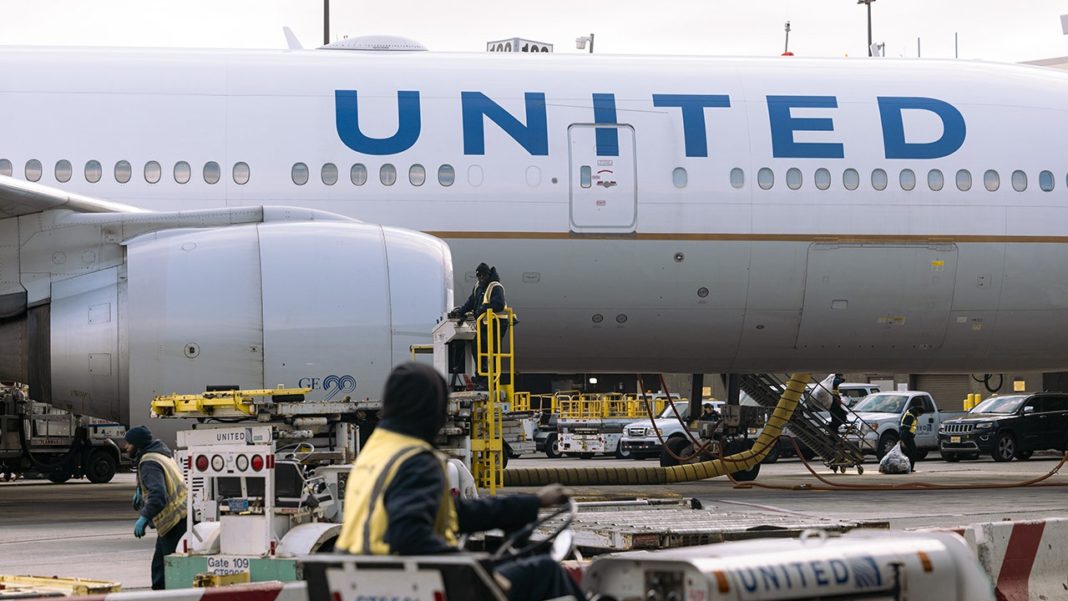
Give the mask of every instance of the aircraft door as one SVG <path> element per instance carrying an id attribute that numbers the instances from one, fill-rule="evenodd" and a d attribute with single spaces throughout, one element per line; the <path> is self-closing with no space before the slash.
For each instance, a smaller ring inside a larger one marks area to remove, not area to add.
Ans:
<path id="1" fill-rule="evenodd" d="M 636 166 L 634 131 L 630 125 L 608 124 L 572 124 L 569 128 L 570 186 L 570 229 L 577 233 L 631 233 L 635 231 L 637 219 Z"/>

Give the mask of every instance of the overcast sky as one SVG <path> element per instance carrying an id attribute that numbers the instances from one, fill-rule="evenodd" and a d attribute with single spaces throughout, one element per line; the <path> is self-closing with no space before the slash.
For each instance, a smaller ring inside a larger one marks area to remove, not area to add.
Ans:
<path id="1" fill-rule="evenodd" d="M 555 52 L 576 53 L 575 36 L 596 33 L 596 53 L 631 54 L 772 55 L 783 52 L 785 20 L 791 21 L 790 50 L 799 56 L 866 56 L 866 8 L 852 0 L 537 0 L 522 2 L 502 0 L 332 0 L 332 35 L 396 34 L 419 40 L 432 50 L 482 51 L 487 40 L 518 36 L 556 44 Z M 306 47 L 322 43 L 322 0 L 0 0 L 0 45 L 65 45 L 275 48 L 285 47 L 281 27 L 289 25 Z M 1014 62 L 1068 55 L 1068 36 L 1063 36 L 1058 16 L 1068 12 L 1068 0 L 876 0 L 872 5 L 874 40 L 886 43 L 886 56 L 916 57 L 920 37 L 923 57 L 954 57 L 954 32 L 959 33 L 959 57 Z"/>

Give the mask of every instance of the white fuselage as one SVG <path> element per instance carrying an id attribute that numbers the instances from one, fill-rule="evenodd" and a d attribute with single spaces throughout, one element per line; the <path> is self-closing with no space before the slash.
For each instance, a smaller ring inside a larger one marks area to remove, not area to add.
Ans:
<path id="1" fill-rule="evenodd" d="M 276 204 L 307 207 L 434 234 L 449 242 L 455 263 L 457 302 L 474 286 L 473 267 L 482 260 L 497 267 L 521 322 L 517 332 L 520 371 L 583 370 L 702 372 L 801 370 L 971 371 L 1068 368 L 1068 170 L 1068 75 L 1039 68 L 952 61 L 759 59 L 468 55 L 420 52 L 292 51 L 202 51 L 16 48 L 0 50 L 0 158 L 11 161 L 15 177 L 27 177 L 27 161 L 40 161 L 43 184 L 154 210 Z M 100 181 L 87 181 L 86 164 L 99 161 Z M 762 168 L 771 170 L 773 186 L 758 185 Z M 996 191 L 986 187 L 988 169 L 1000 176 Z M 58 161 L 69 161 L 73 177 L 57 174 Z"/>

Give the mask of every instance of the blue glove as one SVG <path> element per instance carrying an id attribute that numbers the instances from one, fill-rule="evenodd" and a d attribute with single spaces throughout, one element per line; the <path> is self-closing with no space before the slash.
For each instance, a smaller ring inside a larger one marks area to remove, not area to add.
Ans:
<path id="1" fill-rule="evenodd" d="M 140 511 L 143 506 L 142 493 L 139 485 L 135 490 L 132 501 L 132 506 L 135 511 Z"/>
<path id="2" fill-rule="evenodd" d="M 148 519 L 141 515 L 136 522 L 134 528 L 134 536 L 139 539 L 145 535 L 145 529 L 148 524 Z"/>

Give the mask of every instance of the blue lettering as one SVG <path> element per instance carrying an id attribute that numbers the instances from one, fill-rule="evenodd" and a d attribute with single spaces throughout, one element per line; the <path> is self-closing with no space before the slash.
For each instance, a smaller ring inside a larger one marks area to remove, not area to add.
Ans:
<path id="1" fill-rule="evenodd" d="M 781 588 L 778 577 L 775 573 L 775 571 L 772 567 L 762 566 L 759 568 L 764 584 L 765 590 L 771 590 L 773 585 L 775 590 L 779 590 Z"/>
<path id="2" fill-rule="evenodd" d="M 788 589 L 793 588 L 792 579 L 786 566 L 782 566 L 781 569 L 783 575 L 785 579 L 786 586 Z"/>
<path id="3" fill-rule="evenodd" d="M 807 579 L 804 572 L 803 568 L 803 564 L 800 562 L 793 562 L 788 565 L 793 566 L 796 570 L 798 574 L 801 581 L 802 587 L 807 587 Z"/>
<path id="4" fill-rule="evenodd" d="M 524 125 L 499 105 L 480 92 L 461 91 L 462 119 L 465 155 L 485 155 L 485 138 L 484 117 L 489 118 L 532 155 L 537 156 L 544 156 L 548 154 L 548 141 L 545 97 L 543 93 L 524 93 L 527 124 Z"/>
<path id="5" fill-rule="evenodd" d="M 681 109 L 682 113 L 685 147 L 685 153 L 687 157 L 708 157 L 708 148 L 704 110 L 706 108 L 721 108 L 730 107 L 730 98 L 726 95 L 657 94 L 653 94 L 653 104 L 657 107 L 677 107 Z"/>
<path id="6" fill-rule="evenodd" d="M 398 91 L 398 130 L 394 135 L 386 138 L 372 138 L 364 135 L 359 126 L 358 97 L 356 90 L 335 90 L 336 118 L 336 129 L 343 143 L 351 149 L 362 154 L 375 155 L 387 155 L 400 153 L 412 147 L 419 137 L 421 129 L 421 121 L 419 91 Z"/>
<path id="7" fill-rule="evenodd" d="M 844 158 L 844 152 L 842 143 L 801 143 L 794 141 L 794 131 L 834 131 L 833 122 L 831 118 L 800 118 L 791 116 L 791 108 L 837 108 L 837 99 L 833 96 L 776 96 L 768 95 L 767 101 L 773 148 L 773 156 L 777 158 Z"/>
<path id="8" fill-rule="evenodd" d="M 594 93 L 593 98 L 594 120 L 596 124 L 616 124 L 617 120 L 614 94 L 602 93 Z M 619 156 L 618 128 L 612 127 L 610 128 L 596 128 L 596 156 Z"/>
<path id="9" fill-rule="evenodd" d="M 756 575 L 751 568 L 741 568 L 738 572 L 743 587 L 749 592 L 755 592 L 757 589 L 757 579 Z"/>
<path id="10" fill-rule="evenodd" d="M 318 389 L 320 380 L 316 377 L 303 377 L 298 380 L 297 386 L 300 388 L 307 388 Z"/>
<path id="11" fill-rule="evenodd" d="M 915 97 L 878 97 L 878 102 L 883 133 L 885 155 L 887 159 L 931 159 L 945 157 L 955 152 L 963 145 L 966 135 L 966 126 L 962 114 L 953 106 L 943 101 L 931 98 Z M 903 110 L 925 110 L 935 113 L 943 123 L 943 133 L 939 139 L 929 143 L 914 143 L 906 142 L 902 115 Z"/>
<path id="12" fill-rule="evenodd" d="M 814 574 L 816 583 L 823 587 L 829 584 L 829 580 L 825 577 L 825 569 L 821 562 L 813 560 L 809 562 Z"/>
<path id="13" fill-rule="evenodd" d="M 840 585 L 848 582 L 849 578 L 849 571 L 847 565 L 842 560 L 836 559 L 831 559 L 829 562 L 835 582 L 835 583 Z"/>

